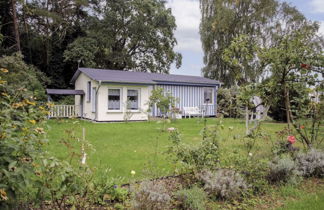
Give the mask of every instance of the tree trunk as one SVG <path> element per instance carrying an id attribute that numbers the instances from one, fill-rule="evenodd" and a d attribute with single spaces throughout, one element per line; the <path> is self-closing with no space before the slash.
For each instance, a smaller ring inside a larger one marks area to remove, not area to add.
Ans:
<path id="1" fill-rule="evenodd" d="M 16 47 L 19 52 L 21 51 L 20 40 L 19 30 L 18 26 L 18 22 L 16 10 L 16 0 L 11 0 L 12 10 L 12 15 L 14 27 L 14 31 L 16 44 Z"/>
<path id="2" fill-rule="evenodd" d="M 246 135 L 249 135 L 249 114 L 248 105 L 246 105 L 245 110 L 245 122 L 246 120 L 245 124 L 246 130 Z"/>
<path id="3" fill-rule="evenodd" d="M 288 84 L 284 83 L 284 95 L 285 101 L 286 117 L 288 125 L 288 129 L 289 128 L 291 123 L 290 114 L 291 116 L 290 111 L 290 106 L 289 91 L 287 87 L 287 85 Z"/>

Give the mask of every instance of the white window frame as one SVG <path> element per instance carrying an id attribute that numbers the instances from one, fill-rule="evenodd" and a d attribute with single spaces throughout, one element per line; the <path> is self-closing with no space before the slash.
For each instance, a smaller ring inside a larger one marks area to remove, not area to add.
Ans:
<path id="1" fill-rule="evenodd" d="M 88 81 L 87 84 L 87 102 L 90 103 L 91 101 L 91 94 L 92 90 L 91 85 L 91 81 Z"/>
<path id="2" fill-rule="evenodd" d="M 207 102 L 206 104 L 205 101 L 205 90 L 210 89 L 212 90 L 212 95 L 210 103 L 208 103 L 208 105 L 214 105 L 215 90 L 214 88 L 210 87 L 204 87 L 203 92 L 203 105 L 207 105 Z"/>
<path id="3" fill-rule="evenodd" d="M 123 94 L 123 88 L 118 88 L 110 87 L 112 88 L 108 88 L 107 95 L 107 108 L 108 112 L 122 112 L 122 108 Z M 120 90 L 120 100 L 119 104 L 120 103 L 119 105 L 120 109 L 118 110 L 113 110 L 109 109 L 109 90 L 116 90 L 116 89 Z"/>
<path id="4" fill-rule="evenodd" d="M 92 87 L 91 92 L 91 98 L 92 96 L 91 102 L 92 100 L 91 109 L 94 114 L 96 111 L 96 103 L 97 105 L 96 96 L 96 87 Z"/>
<path id="5" fill-rule="evenodd" d="M 132 112 L 138 112 L 140 110 L 141 104 L 141 88 L 127 88 L 126 91 L 126 100 L 125 104 L 126 102 L 126 107 L 127 111 L 132 111 L 130 112 L 134 111 Z M 134 110 L 136 109 L 128 109 L 127 105 L 128 97 L 128 90 L 137 90 L 138 92 L 138 109 Z"/>

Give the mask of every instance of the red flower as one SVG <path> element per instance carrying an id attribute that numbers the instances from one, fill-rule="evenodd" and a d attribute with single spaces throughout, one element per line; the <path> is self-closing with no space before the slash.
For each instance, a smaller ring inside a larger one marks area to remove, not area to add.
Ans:
<path id="1" fill-rule="evenodd" d="M 296 142 L 296 138 L 293 136 L 288 136 L 287 139 L 289 143 L 294 144 Z"/>
<path id="2" fill-rule="evenodd" d="M 305 127 L 306 126 L 302 125 L 301 124 L 300 129 L 304 129 Z"/>

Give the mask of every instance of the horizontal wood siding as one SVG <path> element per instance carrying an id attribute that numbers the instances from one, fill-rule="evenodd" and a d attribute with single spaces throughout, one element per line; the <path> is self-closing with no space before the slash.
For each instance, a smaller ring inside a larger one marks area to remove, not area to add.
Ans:
<path id="1" fill-rule="evenodd" d="M 217 87 L 214 88 L 214 104 L 211 104 L 207 105 L 203 104 L 204 96 L 204 87 L 196 86 L 190 86 L 170 85 L 157 85 L 157 87 L 163 88 L 165 93 L 169 93 L 173 96 L 177 98 L 178 98 L 178 102 L 175 106 L 181 110 L 183 115 L 183 107 L 198 107 L 202 109 L 206 110 L 206 115 L 208 116 L 212 116 L 216 115 L 217 101 Z M 154 107 L 153 112 L 154 116 L 161 116 L 161 114 L 159 110 L 155 108 Z"/>

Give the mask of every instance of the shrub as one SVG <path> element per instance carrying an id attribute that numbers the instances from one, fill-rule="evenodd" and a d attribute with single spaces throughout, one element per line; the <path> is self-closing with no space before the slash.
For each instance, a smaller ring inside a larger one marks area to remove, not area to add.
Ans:
<path id="1" fill-rule="evenodd" d="M 168 153 L 170 157 L 175 163 L 179 163 L 183 166 L 185 170 L 198 171 L 205 169 L 214 169 L 218 166 L 219 162 L 219 147 L 217 137 L 218 139 L 218 126 L 211 128 L 207 128 L 205 124 L 205 127 L 202 132 L 202 138 L 201 142 L 197 145 L 193 146 L 182 143 L 181 136 L 177 130 L 171 132 L 169 138 L 173 144 L 168 148 Z"/>
<path id="2" fill-rule="evenodd" d="M 207 201 L 207 196 L 204 190 L 196 186 L 195 186 L 190 189 L 183 189 L 176 192 L 175 195 L 178 201 L 180 201 L 182 209 L 197 210 L 202 210 L 206 209 L 205 205 L 206 199 Z"/>
<path id="3" fill-rule="evenodd" d="M 313 149 L 309 151 L 309 152 L 297 155 L 296 162 L 298 169 L 303 176 L 308 177 L 314 177 L 323 178 L 324 176 L 324 152 L 317 150 Z"/>
<path id="4" fill-rule="evenodd" d="M 208 192 L 210 196 L 221 199 L 236 199 L 243 195 L 247 190 L 248 186 L 246 182 L 241 175 L 237 172 L 233 170 L 225 169 L 221 169 L 214 172 L 208 171 L 204 171 L 198 175 L 198 177 L 204 184 L 204 189 Z"/>
<path id="5" fill-rule="evenodd" d="M 141 183 L 139 187 L 134 194 L 133 203 L 133 208 L 136 209 L 167 209 L 170 205 L 171 198 L 167 192 L 166 188 L 161 184 L 150 181 L 145 181 Z"/>
<path id="6" fill-rule="evenodd" d="M 274 161 L 272 161 L 269 165 L 269 172 L 267 177 L 269 182 L 272 183 L 296 183 L 299 174 L 295 163 L 289 156 L 281 158 L 277 157 L 276 157 Z"/>

